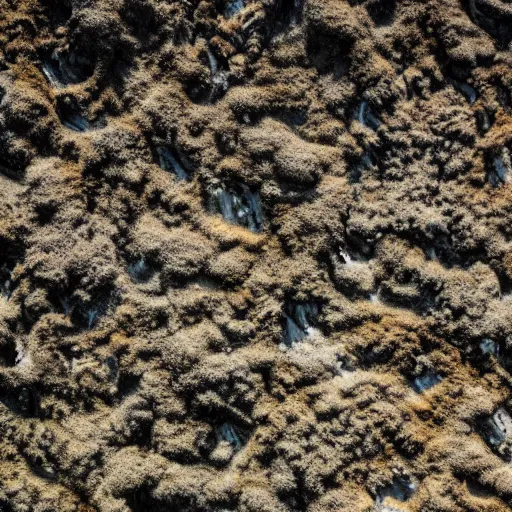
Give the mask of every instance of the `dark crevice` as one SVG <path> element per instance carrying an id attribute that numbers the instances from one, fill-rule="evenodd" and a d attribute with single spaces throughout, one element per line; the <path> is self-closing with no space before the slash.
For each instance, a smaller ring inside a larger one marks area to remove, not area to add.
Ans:
<path id="1" fill-rule="evenodd" d="M 383 1 L 377 0 L 373 0 L 368 2 L 366 6 L 368 13 L 372 19 L 376 26 L 388 26 L 392 24 L 395 16 L 396 7 L 397 3 L 396 0 L 389 0 Z"/>
<path id="2" fill-rule="evenodd" d="M 475 24 L 487 32 L 496 42 L 498 47 L 502 50 L 506 50 L 512 40 L 512 32 L 510 28 L 512 25 L 512 10 L 507 3 L 503 2 L 503 7 L 499 8 L 497 3 L 484 0 L 463 0 L 463 3 L 470 17 Z"/>
<path id="3" fill-rule="evenodd" d="M 48 81 L 54 87 L 64 87 L 71 84 L 77 84 L 83 82 L 92 76 L 94 72 L 94 66 L 90 61 L 79 56 L 69 51 L 65 52 L 60 52 L 54 51 L 44 53 L 42 57 L 42 70 Z"/>
<path id="4" fill-rule="evenodd" d="M 0 366 L 14 367 L 18 358 L 18 354 L 14 340 L 6 340 L 5 338 L 0 346 Z"/>

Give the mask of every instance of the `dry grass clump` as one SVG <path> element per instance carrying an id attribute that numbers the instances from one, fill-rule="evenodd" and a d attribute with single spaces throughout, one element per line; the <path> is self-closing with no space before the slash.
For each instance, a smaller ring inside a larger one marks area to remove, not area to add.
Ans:
<path id="1" fill-rule="evenodd" d="M 510 183 L 512 178 L 510 5 L 503 0 L 405 2 L 374 0 L 216 0 L 0 1 L 0 511 L 141 512 L 175 510 L 185 512 L 506 511 L 512 502 L 511 456 L 512 218 Z"/>

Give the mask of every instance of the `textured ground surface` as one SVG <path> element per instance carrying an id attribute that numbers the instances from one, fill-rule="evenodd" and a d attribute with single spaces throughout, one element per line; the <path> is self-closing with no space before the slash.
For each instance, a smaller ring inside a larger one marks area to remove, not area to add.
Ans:
<path id="1" fill-rule="evenodd" d="M 0 511 L 161 512 L 506 511 L 512 502 L 512 199 L 512 2 L 506 0 L 75 0 L 0 0 Z"/>

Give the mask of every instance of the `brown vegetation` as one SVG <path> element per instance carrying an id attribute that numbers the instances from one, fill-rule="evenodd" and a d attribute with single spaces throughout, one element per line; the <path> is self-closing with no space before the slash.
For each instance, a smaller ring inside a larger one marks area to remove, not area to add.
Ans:
<path id="1" fill-rule="evenodd" d="M 512 9 L 508 0 L 0 0 L 0 511 L 186 512 L 505 511 L 512 507 L 512 400 L 512 197 L 509 182 L 512 177 Z"/>

